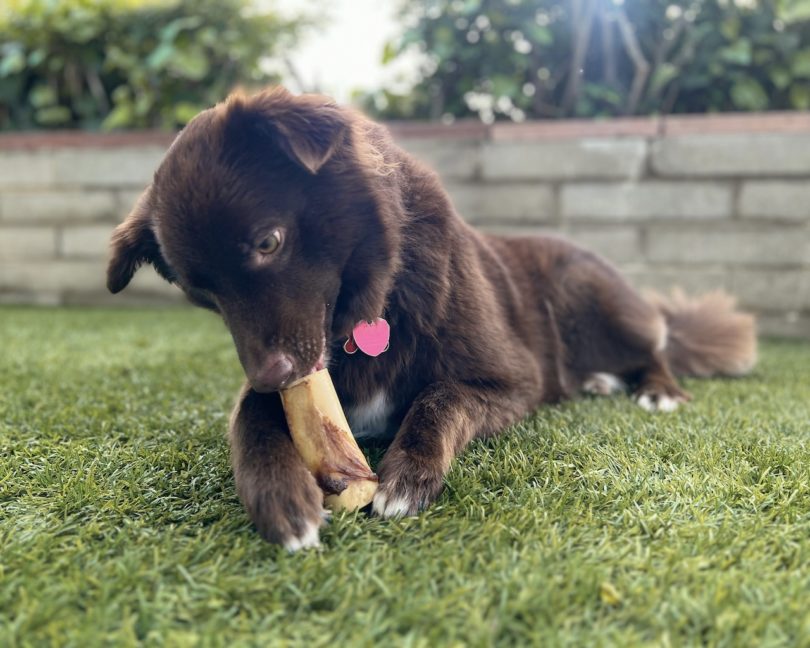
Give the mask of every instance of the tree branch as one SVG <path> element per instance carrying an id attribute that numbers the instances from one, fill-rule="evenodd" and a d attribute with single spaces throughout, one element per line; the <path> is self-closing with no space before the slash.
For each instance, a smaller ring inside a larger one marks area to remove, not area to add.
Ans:
<path id="1" fill-rule="evenodd" d="M 579 72 L 583 69 L 589 46 L 592 28 L 597 4 L 597 0 L 572 0 L 573 9 L 572 16 L 572 29 L 574 36 L 574 43 L 567 84 L 562 98 L 562 110 L 565 115 L 570 112 L 579 96 L 580 92 L 582 74 Z M 586 3 L 583 10 L 583 2 Z"/>
<path id="2" fill-rule="evenodd" d="M 635 34 L 634 28 L 627 17 L 624 9 L 620 8 L 616 14 L 618 26 L 626 51 L 633 63 L 635 70 L 635 74 L 625 108 L 625 114 L 634 114 L 640 101 L 642 93 L 650 72 L 650 65 L 643 53 Z"/>

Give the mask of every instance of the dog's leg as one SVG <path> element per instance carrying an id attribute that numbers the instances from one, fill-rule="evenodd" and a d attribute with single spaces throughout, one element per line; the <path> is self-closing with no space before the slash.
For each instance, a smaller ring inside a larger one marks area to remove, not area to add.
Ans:
<path id="1" fill-rule="evenodd" d="M 473 438 L 492 435 L 519 418 L 524 409 L 504 391 L 480 389 L 453 382 L 435 383 L 422 391 L 414 402 L 379 467 L 380 486 L 373 502 L 373 512 L 384 517 L 412 515 L 432 502 L 442 489 L 444 477 L 453 459 Z"/>
<path id="2" fill-rule="evenodd" d="M 319 529 L 325 518 L 323 495 L 314 478 L 307 469 L 292 443 L 278 393 L 260 394 L 246 386 L 241 393 L 231 418 L 229 433 L 233 469 L 238 493 L 251 519 L 262 536 L 271 542 L 282 544 L 291 551 L 319 545 Z"/>
<path id="3" fill-rule="evenodd" d="M 603 301 L 603 321 L 608 333 L 605 337 L 619 344 L 612 354 L 617 365 L 611 372 L 617 374 L 626 382 L 632 385 L 633 397 L 642 408 L 648 411 L 671 412 L 690 399 L 689 394 L 680 388 L 669 367 L 665 351 L 667 343 L 667 326 L 663 315 L 623 281 L 614 281 L 600 293 L 609 297 Z"/>
<path id="4" fill-rule="evenodd" d="M 689 393 L 680 388 L 670 370 L 667 361 L 661 352 L 656 352 L 642 372 L 637 387 L 634 392 L 634 398 L 638 405 L 647 411 L 654 412 L 674 412 L 678 407 L 691 399 Z"/>

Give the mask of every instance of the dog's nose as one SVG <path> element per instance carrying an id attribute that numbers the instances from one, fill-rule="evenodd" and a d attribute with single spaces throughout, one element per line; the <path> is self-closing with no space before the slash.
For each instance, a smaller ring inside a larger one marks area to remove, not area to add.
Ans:
<path id="1" fill-rule="evenodd" d="M 280 352 L 276 352 L 268 355 L 263 364 L 255 373 L 250 380 L 252 387 L 257 391 L 262 393 L 276 391 L 285 385 L 292 374 L 293 370 L 293 363 L 291 359 L 287 354 Z"/>

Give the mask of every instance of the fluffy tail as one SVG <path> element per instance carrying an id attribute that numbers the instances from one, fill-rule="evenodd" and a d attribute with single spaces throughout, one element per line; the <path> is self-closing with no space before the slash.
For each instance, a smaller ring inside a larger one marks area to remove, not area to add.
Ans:
<path id="1" fill-rule="evenodd" d="M 718 375 L 731 376 L 740 376 L 749 372 L 756 363 L 757 353 L 756 324 L 753 316 L 735 310 L 736 300 L 722 291 L 713 292 L 696 298 L 689 298 L 680 290 L 674 290 L 669 298 L 650 292 L 645 296 L 665 317 L 668 327 L 667 345 L 665 350 L 671 368 L 675 375 L 705 377 Z"/>

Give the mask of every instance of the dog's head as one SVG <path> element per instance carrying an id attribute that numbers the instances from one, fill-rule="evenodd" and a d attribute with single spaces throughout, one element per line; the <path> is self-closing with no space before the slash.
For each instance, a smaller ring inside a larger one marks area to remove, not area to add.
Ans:
<path id="1" fill-rule="evenodd" d="M 237 96 L 197 116 L 175 140 L 149 186 L 112 237 L 107 287 L 114 293 L 124 289 L 141 263 L 150 263 L 167 280 L 177 284 L 194 304 L 219 312 L 231 332 L 246 375 L 256 391 L 273 391 L 323 365 L 331 341 L 347 334 L 356 322 L 381 316 L 397 264 L 401 198 L 379 145 L 387 140 L 359 116 L 317 96 L 295 96 L 278 87 L 252 97 Z"/>

